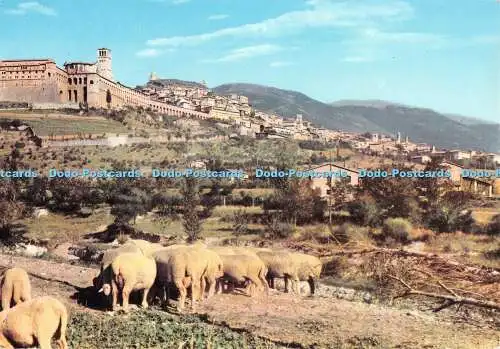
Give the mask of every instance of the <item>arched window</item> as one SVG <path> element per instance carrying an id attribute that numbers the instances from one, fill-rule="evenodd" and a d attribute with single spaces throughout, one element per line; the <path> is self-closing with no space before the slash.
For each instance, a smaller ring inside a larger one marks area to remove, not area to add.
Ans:
<path id="1" fill-rule="evenodd" d="M 72 79 L 70 78 L 68 78 L 68 84 L 72 85 L 70 84 L 72 84 Z"/>
<path id="2" fill-rule="evenodd" d="M 94 84 L 94 81 L 92 80 L 90 80 L 90 84 Z"/>
<path id="3" fill-rule="evenodd" d="M 79 84 L 82 84 L 82 78 L 80 76 L 79 80 Z"/>
<path id="4" fill-rule="evenodd" d="M 74 78 L 73 79 L 73 83 L 76 85 L 78 82 L 76 77 Z"/>

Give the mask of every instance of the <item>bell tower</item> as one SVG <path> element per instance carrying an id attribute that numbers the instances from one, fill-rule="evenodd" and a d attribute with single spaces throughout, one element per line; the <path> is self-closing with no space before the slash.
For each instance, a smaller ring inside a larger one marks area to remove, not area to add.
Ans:
<path id="1" fill-rule="evenodd" d="M 110 80 L 113 80 L 112 69 L 112 61 L 111 50 L 106 48 L 99 48 L 97 54 L 97 73 L 102 76 Z"/>

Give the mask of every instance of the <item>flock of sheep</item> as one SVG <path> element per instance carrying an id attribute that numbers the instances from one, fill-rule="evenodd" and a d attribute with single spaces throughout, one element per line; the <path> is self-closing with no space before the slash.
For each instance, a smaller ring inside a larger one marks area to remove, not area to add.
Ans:
<path id="1" fill-rule="evenodd" d="M 98 294 L 112 295 L 112 309 L 117 311 L 119 298 L 122 300 L 122 311 L 129 311 L 129 299 L 132 291 L 142 291 L 142 307 L 147 308 L 152 299 L 159 298 L 164 306 L 168 305 L 170 298 L 170 291 L 173 286 L 179 293 L 177 308 L 179 312 L 183 312 L 189 290 L 191 307 L 194 311 L 197 302 L 222 292 L 225 287 L 232 292 L 236 286 L 242 286 L 249 297 L 258 292 L 269 293 L 269 288 L 274 288 L 274 278 L 285 278 L 285 292 L 291 290 L 300 295 L 299 281 L 308 281 L 312 295 L 315 291 L 315 285 L 322 271 L 322 262 L 316 257 L 292 251 L 245 247 L 208 247 L 200 243 L 189 245 L 184 244 L 165 246 L 142 240 L 128 240 L 124 245 L 104 252 L 99 273 L 93 280 L 93 285 Z M 47 296 L 31 300 L 31 288 L 28 275 L 22 268 L 12 268 L 5 272 L 1 285 L 2 312 L 0 312 L 0 346 L 9 349 L 15 346 L 28 346 L 39 345 L 40 349 L 51 349 L 51 338 L 55 337 L 59 349 L 67 349 L 66 332 L 68 317 L 65 306 L 55 298 Z"/>

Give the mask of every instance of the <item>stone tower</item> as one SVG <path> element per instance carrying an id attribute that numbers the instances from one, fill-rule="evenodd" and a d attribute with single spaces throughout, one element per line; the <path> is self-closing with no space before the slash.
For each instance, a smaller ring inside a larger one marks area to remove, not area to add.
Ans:
<path id="1" fill-rule="evenodd" d="M 158 80 L 158 77 L 156 73 L 155 72 L 151 72 L 150 77 L 149 75 L 149 80 L 152 81 Z"/>
<path id="2" fill-rule="evenodd" d="M 110 80 L 113 80 L 112 69 L 112 61 L 111 50 L 106 48 L 100 48 L 99 50 L 98 48 L 97 63 L 97 73 L 102 76 Z"/>

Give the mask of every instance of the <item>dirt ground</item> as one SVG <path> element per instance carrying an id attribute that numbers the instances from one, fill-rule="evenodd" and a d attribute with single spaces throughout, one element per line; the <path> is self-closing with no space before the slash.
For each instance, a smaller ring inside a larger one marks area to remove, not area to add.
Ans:
<path id="1" fill-rule="evenodd" d="M 500 330 L 482 329 L 468 324 L 447 322 L 431 313 L 412 310 L 405 310 L 326 297 L 298 297 L 273 290 L 269 296 L 262 295 L 252 298 L 243 295 L 225 294 L 216 296 L 199 306 L 198 312 L 207 315 L 209 322 L 248 331 L 256 335 L 285 345 L 315 348 L 337 348 L 346 345 L 362 348 L 406 348 L 493 349 L 500 346 Z M 70 298 L 75 292 L 73 285 L 80 287 L 89 287 L 97 269 L 95 269 L 38 259 L 34 259 L 0 254 L 0 267 L 16 266 L 25 268 L 32 276 L 33 292 L 35 296 L 51 294 L 60 297 L 71 309 L 86 310 Z"/>

